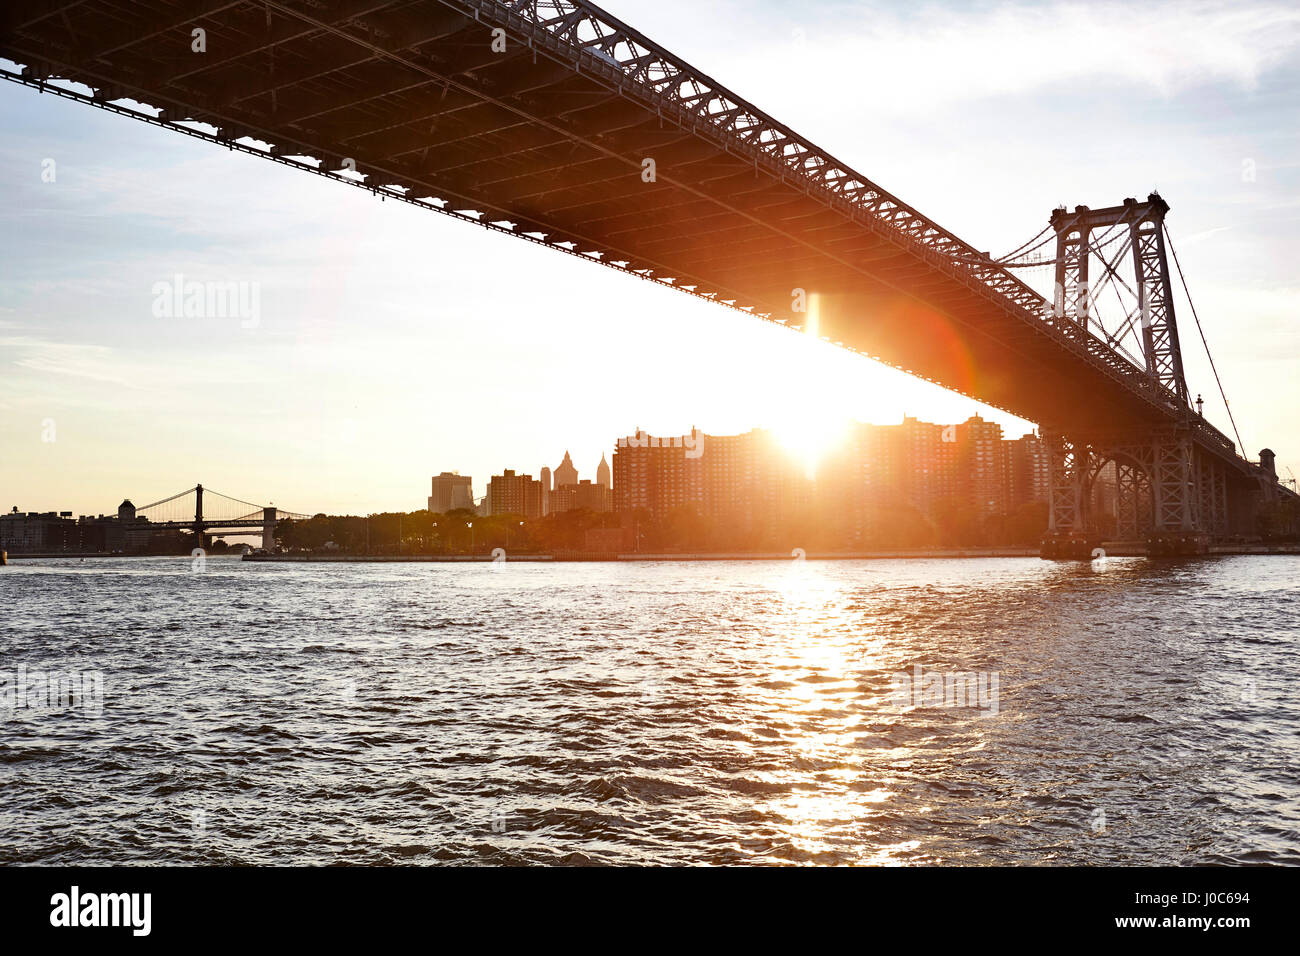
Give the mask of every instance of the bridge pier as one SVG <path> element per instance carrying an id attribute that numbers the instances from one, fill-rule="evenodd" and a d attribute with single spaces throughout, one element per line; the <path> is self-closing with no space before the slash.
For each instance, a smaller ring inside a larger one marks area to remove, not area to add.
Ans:
<path id="1" fill-rule="evenodd" d="M 1049 528 L 1040 548 L 1043 559 L 1086 560 L 1112 533 L 1095 512 L 1099 479 L 1107 465 L 1113 464 L 1114 539 L 1129 542 L 1143 541 L 1150 557 L 1207 555 L 1213 542 L 1233 537 L 1257 537 L 1261 532 L 1260 518 L 1280 500 L 1280 487 L 1265 467 L 1230 463 L 1223 450 L 1206 442 L 1194 418 L 1185 424 L 1118 431 L 1043 430 L 1049 465 Z"/>
<path id="2" fill-rule="evenodd" d="M 1096 549 L 1100 547 L 1101 535 L 1062 533 L 1049 531 L 1041 543 L 1040 557 L 1047 560 L 1080 561 L 1092 560 Z"/>
<path id="3" fill-rule="evenodd" d="M 1145 541 L 1150 556 L 1207 554 L 1212 536 L 1226 534 L 1227 482 L 1223 467 L 1194 442 L 1191 429 L 1181 425 L 1121 431 L 1083 433 L 1044 428 L 1049 468 L 1049 529 L 1041 549 L 1043 558 L 1063 560 L 1087 560 L 1106 535 L 1094 511 L 1098 480 L 1106 466 L 1114 462 L 1115 537 L 1120 540 Z"/>
<path id="4" fill-rule="evenodd" d="M 1184 557 L 1208 554 L 1212 537 L 1207 532 L 1180 533 L 1158 532 L 1146 536 L 1147 551 L 1148 557 Z"/>
<path id="5" fill-rule="evenodd" d="M 1060 430 L 1044 429 L 1042 434 L 1048 452 L 1049 474 L 1049 528 L 1041 546 L 1041 557 L 1053 560 L 1089 560 L 1095 548 L 1100 545 L 1101 535 L 1092 528 L 1090 519 L 1091 475 L 1094 455 L 1090 444 L 1073 439 Z"/>

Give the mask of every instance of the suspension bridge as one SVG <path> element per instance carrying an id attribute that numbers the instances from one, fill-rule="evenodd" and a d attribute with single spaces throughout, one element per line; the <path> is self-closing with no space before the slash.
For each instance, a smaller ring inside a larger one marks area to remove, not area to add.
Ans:
<path id="1" fill-rule="evenodd" d="M 1117 469 L 1119 525 L 1155 553 L 1201 553 L 1212 540 L 1253 533 L 1259 512 L 1295 495 L 1278 482 L 1270 449 L 1251 462 L 1236 442 L 1211 424 L 1186 384 L 1174 300 L 1187 290 L 1165 222 L 1168 204 L 1156 194 L 1102 208 L 1056 209 L 1040 235 L 1002 257 L 979 250 L 606 11 L 583 0 L 10 0 L 0 13 L 0 73 L 15 83 L 253 155 L 596 263 L 828 341 L 1039 424 L 1050 458 L 1050 525 L 1044 556 L 1087 556 L 1093 543 L 1092 487 L 1105 466 Z M 1030 281 L 1036 271 L 1053 281 L 1046 293 Z"/>
<path id="2" fill-rule="evenodd" d="M 165 531 L 189 531 L 198 536 L 202 546 L 206 546 L 212 536 L 261 533 L 263 548 L 274 547 L 276 521 L 284 519 L 305 520 L 311 516 L 279 509 L 272 505 L 262 506 L 221 494 L 198 484 L 176 494 L 137 508 L 128 499 L 119 507 L 118 516 L 123 523 L 139 526 L 150 534 Z"/>

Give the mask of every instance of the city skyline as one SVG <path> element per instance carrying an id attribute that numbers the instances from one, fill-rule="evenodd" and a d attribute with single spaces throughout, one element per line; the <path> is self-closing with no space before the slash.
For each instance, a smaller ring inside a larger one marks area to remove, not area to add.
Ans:
<path id="1" fill-rule="evenodd" d="M 777 448 L 806 479 L 815 484 L 819 467 L 844 455 L 853 445 L 855 433 L 864 428 L 888 428 L 915 424 L 942 432 L 942 441 L 956 443 L 955 430 L 975 419 L 984 421 L 977 415 L 963 422 L 937 423 L 924 421 L 905 414 L 897 423 L 850 422 L 835 436 L 835 440 L 824 444 L 814 463 L 810 461 L 802 445 L 786 442 L 773 430 L 760 427 L 729 435 L 716 434 L 693 428 L 682 435 L 652 435 L 638 427 L 632 435 L 616 438 L 601 455 L 598 464 L 586 472 L 571 461 L 571 453 L 566 448 L 561 465 L 573 467 L 572 477 L 565 484 L 576 486 L 581 482 L 613 488 L 614 467 L 609 463 L 630 441 L 663 442 L 665 447 L 674 442 L 689 451 L 694 440 L 699 453 L 703 453 L 706 438 L 721 439 L 741 438 L 748 434 L 761 433 L 771 436 Z M 499 464 L 481 479 L 453 468 L 434 473 L 425 481 L 431 481 L 432 495 L 425 495 L 425 510 L 436 513 L 460 509 L 477 509 L 485 506 L 491 479 L 507 474 L 533 479 L 533 471 Z M 39 502 L 37 507 L 27 507 L 13 501 L 0 510 L 0 515 L 11 513 L 38 515 L 56 514 L 91 517 L 109 515 L 118 505 L 86 510 L 44 506 L 47 502 Z M 559 475 L 559 469 L 544 465 L 535 471 L 543 498 L 561 488 L 558 478 L 548 487 L 550 475 Z M 1015 442 L 1038 437 L 1035 428 L 1021 436 L 1009 438 L 1000 424 L 989 422 L 1000 433 L 1002 441 Z M 372 508 L 356 514 L 415 512 L 421 508 Z M 311 513 L 332 513 L 313 509 Z"/>
<path id="2" fill-rule="evenodd" d="M 826 447 L 821 470 L 807 470 L 801 455 L 765 428 L 727 436 L 693 428 L 687 435 L 657 436 L 640 429 L 613 442 L 612 465 L 603 453 L 592 478 L 583 478 L 568 449 L 556 468 L 542 467 L 539 478 L 505 467 L 486 480 L 483 496 L 474 495 L 472 477 L 445 470 L 431 477 L 425 517 L 418 508 L 356 515 L 296 514 L 267 507 L 237 518 L 212 512 L 213 491 L 197 486 L 156 506 L 123 500 L 114 514 L 77 514 L 64 510 L 12 510 L 0 514 L 0 548 L 22 553 L 138 553 L 170 547 L 191 548 L 177 533 L 190 534 L 203 514 L 203 548 L 210 538 L 235 543 L 258 537 L 262 548 L 274 551 L 281 542 L 277 521 L 405 516 L 419 519 L 405 529 L 426 548 L 429 522 L 447 516 L 519 519 L 520 530 L 529 521 L 579 510 L 591 516 L 618 515 L 624 535 L 601 526 L 602 544 L 589 546 L 590 551 L 637 550 L 627 522 L 642 519 L 669 523 L 684 519 L 748 534 L 760 529 L 822 540 L 829 520 L 846 536 L 840 542 L 862 548 L 897 530 L 898 509 L 909 509 L 917 531 L 958 517 L 975 524 L 1017 517 L 1023 533 L 1042 533 L 1046 526 L 1049 473 L 1046 445 L 1036 432 L 1006 438 L 1000 425 L 975 415 L 960 423 L 932 423 L 905 416 L 898 424 L 853 423 L 837 443 Z M 1113 477 L 1102 475 L 1094 498 L 1113 502 Z M 216 493 L 217 511 L 257 507 Z"/>
<path id="3" fill-rule="evenodd" d="M 0 163 L 17 199 L 1 213 L 15 277 L 0 283 L 0 348 L 8 374 L 0 386 L 0 492 L 25 509 L 46 494 L 73 511 L 98 511 L 97 486 L 147 501 L 202 478 L 261 498 L 338 512 L 409 507 L 409 476 L 451 456 L 480 483 L 493 473 L 496 439 L 533 462 L 564 442 L 585 461 L 627 420 L 668 435 L 706 418 L 721 432 L 818 424 L 813 447 L 854 420 L 962 420 L 974 411 L 1012 431 L 1031 424 L 811 339 L 545 250 L 533 249 L 289 170 L 15 88 L 0 89 L 0 114 L 9 132 Z M 1053 7 L 1003 36 L 997 11 L 945 10 L 964 30 L 951 35 L 936 8 L 906 13 L 789 12 L 774 5 L 751 18 L 727 6 L 706 10 L 700 36 L 734 35 L 736 50 L 700 45 L 670 5 L 623 11 L 696 64 L 717 74 L 983 248 L 1011 249 L 1060 203 L 1113 201 L 1158 185 L 1173 207 L 1170 220 L 1250 458 L 1266 445 L 1277 450 L 1281 475 L 1300 465 L 1300 442 L 1293 419 L 1300 386 L 1282 372 L 1297 348 L 1287 323 L 1300 297 L 1290 276 L 1296 241 L 1283 229 L 1297 203 L 1296 128 L 1289 111 L 1297 76 L 1297 17 L 1283 6 L 1205 7 L 1176 18 L 1152 7 L 1143 23 L 1176 23 L 1181 52 L 1144 49 L 1139 69 L 1113 41 L 1101 61 L 1038 60 L 1014 88 L 992 67 L 974 83 L 937 82 L 906 91 L 906 103 L 822 104 L 813 92 L 847 68 L 837 50 L 872 49 L 866 69 L 881 70 L 919 42 L 939 51 L 935 77 L 965 75 L 974 52 L 1034 41 L 1066 26 L 1091 36 L 1104 14 Z M 160 318 L 158 285 L 170 291 L 176 278 L 257 283 L 257 318 Z M 1056 107 L 1067 84 L 1090 113 L 1124 102 L 1108 151 L 1058 149 L 1075 134 L 1074 120 Z M 1180 311 L 1189 380 L 1216 426 L 1229 432 L 1190 314 Z M 1010 107 L 1023 113 L 1022 129 L 1011 134 L 997 118 Z M 559 409 L 586 408 L 576 435 Z M 619 320 L 609 321 L 600 301 L 619 302 Z M 46 158 L 55 161 L 56 179 L 42 181 Z M 764 59 L 789 66 L 776 72 L 758 68 Z"/>

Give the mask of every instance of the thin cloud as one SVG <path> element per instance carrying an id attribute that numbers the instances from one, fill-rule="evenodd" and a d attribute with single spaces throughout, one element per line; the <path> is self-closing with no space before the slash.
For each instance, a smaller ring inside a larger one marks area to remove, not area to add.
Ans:
<path id="1" fill-rule="evenodd" d="M 19 368 L 39 373 L 55 374 L 111 384 L 124 388 L 140 388 L 121 375 L 121 364 L 113 360 L 114 350 L 103 346 L 60 343 L 19 336 L 0 338 L 0 348 L 20 350 L 21 355 L 10 363 Z"/>
<path id="2" fill-rule="evenodd" d="M 1198 243 L 1216 234 L 1231 230 L 1233 226 L 1223 226 L 1201 231 L 1192 234 L 1180 240 L 1180 245 L 1187 246 Z"/>
<path id="3" fill-rule="evenodd" d="M 1242 89 L 1254 89 L 1264 73 L 1291 60 L 1300 41 L 1300 9 L 1276 4 L 1167 3 L 1150 5 L 1057 3 L 1047 6 L 1009 4 L 964 11 L 934 4 L 903 11 L 879 5 L 800 23 L 769 53 L 777 63 L 793 64 L 798 73 L 870 94 L 871 112 L 907 112 L 922 106 L 932 108 L 1003 95 L 1023 96 L 1043 87 L 1071 86 L 1073 99 L 1093 85 L 1119 84 L 1135 86 L 1166 97 L 1205 83 L 1223 83 Z"/>

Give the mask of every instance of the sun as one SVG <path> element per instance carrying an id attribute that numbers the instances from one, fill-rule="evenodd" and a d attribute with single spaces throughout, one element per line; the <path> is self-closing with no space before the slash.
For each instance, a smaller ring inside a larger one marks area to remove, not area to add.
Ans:
<path id="1" fill-rule="evenodd" d="M 785 381 L 776 398 L 780 405 L 773 409 L 769 406 L 767 427 L 775 442 L 813 478 L 819 466 L 828 458 L 847 444 L 854 422 L 847 411 L 855 405 L 853 399 L 861 388 L 861 379 L 856 376 L 850 381 L 846 376 L 848 353 L 834 348 L 821 337 L 821 296 L 813 291 L 807 295 L 806 312 L 802 317 L 802 344 L 794 350 L 793 365 L 784 370 Z"/>
<path id="2" fill-rule="evenodd" d="M 852 422 L 849 418 L 835 414 L 823 409 L 811 411 L 789 419 L 772 423 L 771 430 L 773 437 L 780 447 L 799 463 L 810 478 L 814 476 L 819 465 L 844 445 L 848 438 Z"/>

